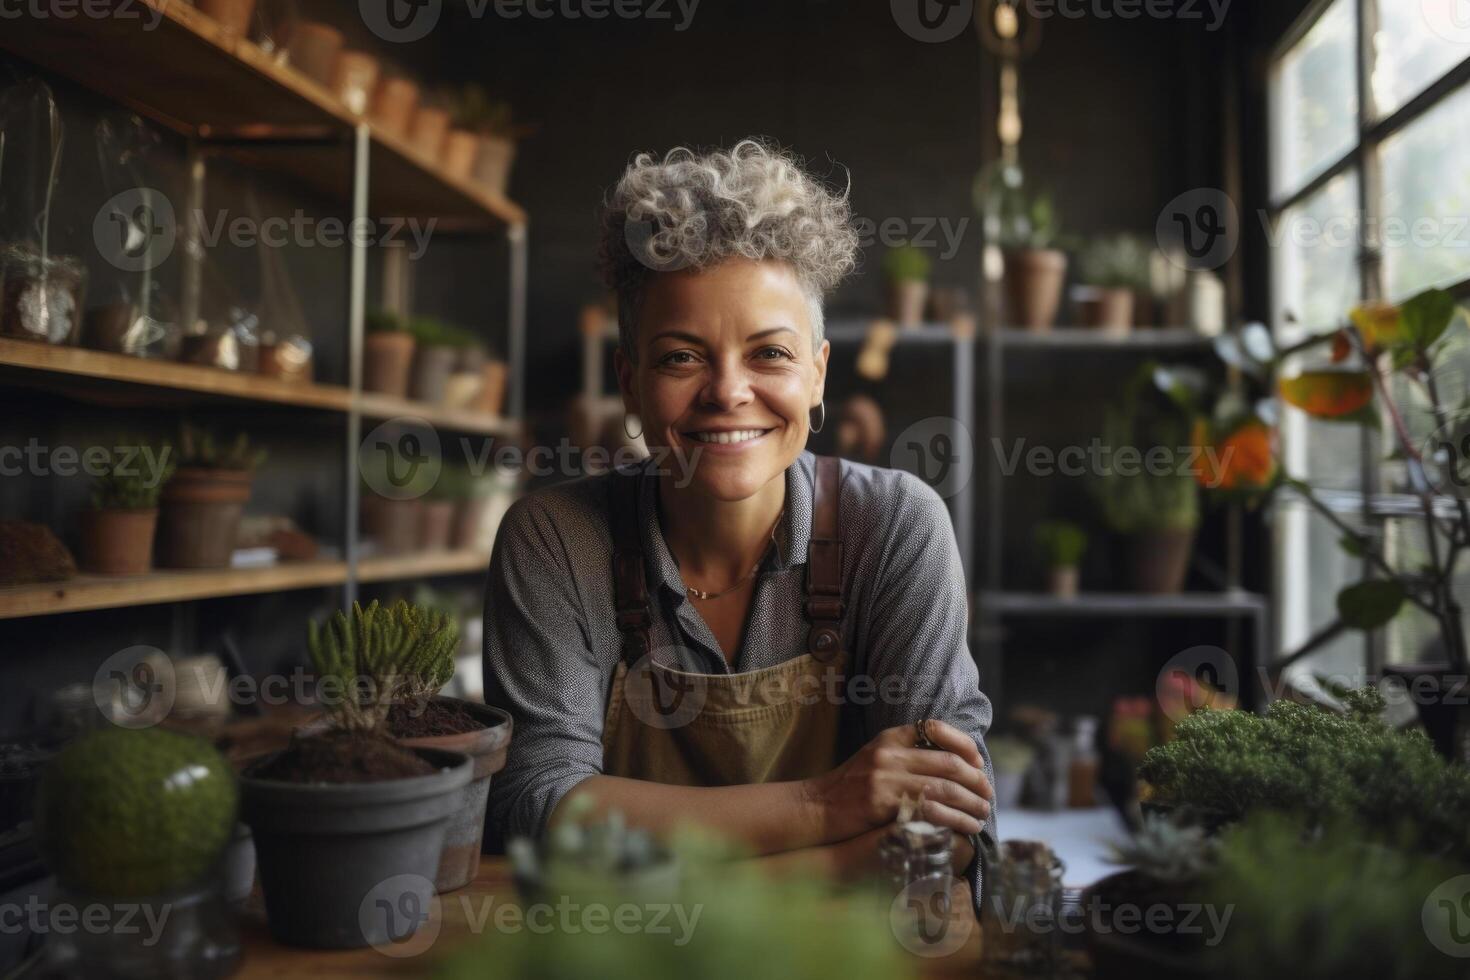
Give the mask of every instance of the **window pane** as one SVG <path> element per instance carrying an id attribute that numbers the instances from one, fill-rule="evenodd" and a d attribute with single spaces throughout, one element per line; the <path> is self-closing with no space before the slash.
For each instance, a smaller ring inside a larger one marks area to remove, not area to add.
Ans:
<path id="1" fill-rule="evenodd" d="M 1279 64 L 1272 107 L 1273 189 L 1278 198 L 1301 187 L 1320 171 L 1344 155 L 1355 144 L 1358 125 L 1357 72 L 1355 6 L 1353 0 L 1337 0 Z"/>
<path id="2" fill-rule="evenodd" d="M 1429 286 L 1453 283 L 1470 278 L 1470 165 L 1470 132 L 1465 123 L 1470 117 L 1470 86 L 1457 91 L 1404 130 L 1385 141 L 1381 148 L 1384 196 L 1381 235 L 1383 240 L 1385 290 L 1391 298 L 1400 299 Z"/>
<path id="3" fill-rule="evenodd" d="M 1280 584 L 1280 626 L 1281 654 L 1287 655 L 1336 618 L 1336 595 L 1344 587 L 1362 579 L 1361 561 L 1348 555 L 1337 543 L 1340 535 L 1330 523 L 1298 499 L 1283 498 L 1275 511 L 1277 542 L 1277 580 Z M 1295 665 L 1286 673 L 1294 679 L 1321 673 L 1342 676 L 1360 674 L 1366 669 L 1363 634 L 1348 630 Z M 1349 526 L 1359 527 L 1357 518 L 1346 517 Z"/>
<path id="4" fill-rule="evenodd" d="M 1349 171 L 1328 182 L 1320 191 L 1284 212 L 1270 231 L 1273 246 L 1274 291 L 1276 298 L 1275 320 L 1279 338 L 1284 345 L 1345 323 L 1348 311 L 1358 302 L 1362 291 L 1357 259 L 1360 251 L 1359 188 L 1356 171 Z"/>
<path id="5" fill-rule="evenodd" d="M 1375 62 L 1371 78 L 1375 107 L 1380 117 L 1391 114 L 1470 54 L 1470 26 L 1456 9 L 1463 0 L 1378 0 L 1378 30 L 1374 37 Z"/>

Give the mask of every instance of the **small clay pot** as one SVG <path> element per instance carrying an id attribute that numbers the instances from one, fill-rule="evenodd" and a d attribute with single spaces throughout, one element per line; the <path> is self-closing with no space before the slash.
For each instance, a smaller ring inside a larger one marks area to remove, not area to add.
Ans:
<path id="1" fill-rule="evenodd" d="M 417 349 L 414 359 L 413 376 L 411 387 L 411 397 L 422 402 L 438 405 L 444 401 L 448 379 L 453 370 L 458 353 L 455 348 L 444 346 L 430 346 Z"/>
<path id="2" fill-rule="evenodd" d="M 473 173 L 476 181 L 497 197 L 506 197 L 508 184 L 517 146 L 513 140 L 501 136 L 485 135 L 480 137 Z"/>
<path id="3" fill-rule="evenodd" d="M 380 65 L 375 57 L 360 51 L 343 51 L 337 57 L 332 76 L 332 88 L 335 94 L 351 112 L 361 115 L 367 113 L 378 80 Z"/>
<path id="4" fill-rule="evenodd" d="M 910 328 L 920 326 L 923 321 L 923 315 L 928 295 L 928 283 L 923 280 L 898 280 L 887 283 L 889 311 L 890 316 L 902 327 Z"/>
<path id="5" fill-rule="evenodd" d="M 1133 585 L 1136 591 L 1149 594 L 1175 594 L 1181 591 L 1186 580 L 1196 532 L 1194 528 L 1181 529 L 1162 529 L 1137 533 L 1132 539 L 1130 560 Z"/>
<path id="6" fill-rule="evenodd" d="M 480 392 L 477 408 L 487 414 L 497 416 L 501 414 L 504 404 L 508 371 L 506 362 L 496 359 L 491 359 L 486 361 L 482 368 L 483 384 Z"/>
<path id="7" fill-rule="evenodd" d="M 367 334 L 364 345 L 363 376 L 363 386 L 366 391 L 401 397 L 407 397 L 416 343 L 414 336 L 404 331 L 381 331 Z"/>
<path id="8" fill-rule="evenodd" d="M 1004 284 L 1010 323 L 1035 332 L 1048 332 L 1057 318 L 1067 267 L 1067 254 L 1058 250 L 1026 249 L 1006 252 Z"/>
<path id="9" fill-rule="evenodd" d="M 288 63 L 323 86 L 331 87 L 337 59 L 343 47 L 343 34 L 335 28 L 323 23 L 311 21 L 299 21 L 291 32 L 288 48 Z"/>
<path id="10" fill-rule="evenodd" d="M 465 180 L 469 179 L 475 166 L 480 146 L 480 137 L 474 132 L 457 128 L 450 130 L 444 141 L 441 162 L 442 169 L 453 178 Z"/>
<path id="11" fill-rule="evenodd" d="M 249 36 L 256 0 L 198 0 L 197 5 L 200 10 L 218 22 L 229 32 L 246 37 Z"/>
<path id="12" fill-rule="evenodd" d="M 264 376 L 292 382 L 309 382 L 312 377 L 312 356 L 310 345 L 297 340 L 288 340 L 270 343 L 264 343 L 260 346 L 259 361 L 259 373 Z"/>
<path id="13" fill-rule="evenodd" d="M 455 506 L 453 500 L 426 500 L 420 511 L 418 545 L 420 551 L 447 551 L 451 543 Z"/>
<path id="14" fill-rule="evenodd" d="M 1131 288 L 1106 288 L 1096 287 L 1088 290 L 1078 302 L 1079 320 L 1081 326 L 1100 329 L 1111 334 L 1127 334 L 1133 325 L 1135 293 Z"/>
<path id="15" fill-rule="evenodd" d="M 400 138 L 407 136 L 419 96 L 419 88 L 412 80 L 401 76 L 388 76 L 380 80 L 373 96 L 371 112 L 372 119 L 384 130 Z"/>
<path id="16" fill-rule="evenodd" d="M 456 503 L 451 534 L 451 545 L 456 550 L 476 550 L 481 548 L 480 539 L 481 531 L 491 501 L 489 497 L 473 496 L 461 500 Z"/>
<path id="17" fill-rule="evenodd" d="M 153 544 L 159 513 L 157 508 L 142 509 L 91 510 L 84 512 L 82 522 L 82 568 L 89 572 L 105 575 L 138 575 L 147 573 L 152 567 Z"/>
<path id="18" fill-rule="evenodd" d="M 444 147 L 449 128 L 450 120 L 449 113 L 438 107 L 427 105 L 419 105 L 415 111 L 408 132 L 408 141 L 423 155 L 437 160 Z"/>
<path id="19" fill-rule="evenodd" d="M 424 502 L 417 498 L 397 500 L 366 492 L 360 500 L 361 521 L 364 535 L 375 542 L 379 553 L 388 556 L 410 554 L 417 548 L 420 538 L 420 515 Z"/>
<path id="20" fill-rule="evenodd" d="M 1076 565 L 1053 567 L 1049 569 L 1048 578 L 1048 591 L 1052 596 L 1069 599 L 1075 598 L 1078 592 L 1079 580 L 1079 570 Z"/>
<path id="21" fill-rule="evenodd" d="M 478 402 L 484 382 L 483 374 L 479 370 L 471 371 L 457 370 L 447 379 L 443 401 L 446 406 L 453 408 L 471 408 Z"/>
<path id="22" fill-rule="evenodd" d="M 160 565 L 173 568 L 221 568 L 229 566 L 236 542 L 240 517 L 250 496 L 253 471 L 190 467 L 178 469 L 162 491 L 159 541 Z"/>

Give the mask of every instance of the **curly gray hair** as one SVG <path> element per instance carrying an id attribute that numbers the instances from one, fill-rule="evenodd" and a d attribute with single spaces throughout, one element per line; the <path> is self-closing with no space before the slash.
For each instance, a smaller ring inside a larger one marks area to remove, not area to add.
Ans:
<path id="1" fill-rule="evenodd" d="M 634 360 L 637 318 L 644 291 L 653 274 L 688 268 L 703 269 L 733 257 L 780 260 L 790 265 L 810 300 L 814 347 L 823 337 L 822 298 L 855 268 L 858 243 L 846 189 L 836 193 L 803 169 L 800 159 L 761 139 L 745 139 L 730 149 L 699 153 L 683 147 L 672 149 L 660 160 L 647 153 L 637 154 L 605 202 L 600 261 L 607 286 L 616 293 L 621 348 Z"/>

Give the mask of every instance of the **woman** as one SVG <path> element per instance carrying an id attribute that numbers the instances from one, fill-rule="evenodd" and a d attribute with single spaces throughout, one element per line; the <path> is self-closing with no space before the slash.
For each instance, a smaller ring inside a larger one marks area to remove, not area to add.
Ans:
<path id="1" fill-rule="evenodd" d="M 924 816 L 959 833 L 955 871 L 968 873 L 979 902 L 978 834 L 993 840 L 989 762 L 982 741 L 992 716 L 966 643 L 966 588 L 945 504 L 925 483 L 906 473 L 811 456 L 804 444 L 826 419 L 823 392 L 831 346 L 823 339 L 822 298 L 854 266 L 857 246 L 846 195 L 833 194 L 781 151 L 747 140 L 727 152 L 638 155 L 612 193 L 603 227 L 603 269 L 618 301 L 620 347 L 614 358 L 631 430 L 638 424 L 653 457 L 635 469 L 571 482 L 524 497 L 505 516 L 492 558 L 485 609 L 487 700 L 515 716 L 516 735 L 508 767 L 493 780 L 490 826 L 503 834 L 539 834 L 568 800 L 584 795 L 657 832 L 691 820 L 744 842 L 758 854 L 819 861 L 838 873 L 868 869 L 902 796 L 924 797 Z"/>

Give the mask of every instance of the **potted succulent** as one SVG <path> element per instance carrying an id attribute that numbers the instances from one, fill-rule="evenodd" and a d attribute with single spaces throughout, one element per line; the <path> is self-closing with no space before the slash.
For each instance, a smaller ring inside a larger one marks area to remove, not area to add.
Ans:
<path id="1" fill-rule="evenodd" d="M 407 135 L 408 142 L 422 155 L 437 162 L 444 148 L 451 121 L 450 113 L 443 105 L 447 100 L 442 91 L 425 94 L 413 112 Z"/>
<path id="2" fill-rule="evenodd" d="M 451 374 L 446 383 L 444 401 L 446 405 L 456 408 L 471 408 L 479 402 L 485 381 L 485 366 L 489 354 L 484 343 L 466 331 L 463 343 Z"/>
<path id="3" fill-rule="evenodd" d="M 921 325 L 928 293 L 932 262 L 923 250 L 911 244 L 905 244 L 888 250 L 884 257 L 883 264 L 888 300 L 889 314 L 902 327 L 916 327 Z"/>
<path id="4" fill-rule="evenodd" d="M 1118 235 L 1091 241 L 1081 252 L 1078 263 L 1078 300 L 1079 322 L 1081 326 L 1099 328 L 1109 333 L 1119 334 L 1129 332 L 1133 324 L 1137 296 L 1150 289 L 1150 251 L 1136 236 Z"/>
<path id="5" fill-rule="evenodd" d="M 163 485 L 173 474 L 174 464 L 169 458 L 170 448 L 166 447 L 147 457 L 158 462 L 158 470 L 151 470 L 141 465 L 142 455 L 114 451 L 106 472 L 94 480 L 90 509 L 84 512 L 82 523 L 82 565 L 85 570 L 99 574 L 132 575 L 147 573 L 152 567 L 153 542 L 158 518 L 158 501 Z"/>
<path id="6" fill-rule="evenodd" d="M 220 568 L 230 566 L 242 510 L 249 499 L 254 472 L 266 458 L 265 450 L 252 448 L 245 432 L 223 449 L 212 434 L 185 423 L 181 428 L 178 467 L 162 491 L 160 523 L 160 565 L 175 568 Z"/>
<path id="7" fill-rule="evenodd" d="M 372 541 L 378 553 L 384 555 L 400 555 L 412 553 L 419 548 L 424 497 L 432 488 L 430 468 L 418 467 L 412 471 L 408 483 L 394 482 L 389 471 L 390 461 L 380 454 L 372 454 L 359 459 L 359 467 L 363 478 L 360 499 L 360 519 L 364 536 Z"/>
<path id="8" fill-rule="evenodd" d="M 1079 563 L 1087 547 L 1087 534 L 1083 529 L 1073 523 L 1058 521 L 1046 521 L 1036 526 L 1034 534 L 1047 564 L 1049 594 L 1064 598 L 1074 598 L 1078 592 Z"/>
<path id="9" fill-rule="evenodd" d="M 474 341 L 470 334 L 433 316 L 417 316 L 410 321 L 409 327 L 416 341 L 416 348 L 410 392 L 413 399 L 431 404 L 443 404 L 449 378 L 461 356 L 461 351 Z"/>
<path id="10" fill-rule="evenodd" d="M 220 890 L 221 857 L 235 828 L 238 795 L 236 781 L 227 761 L 206 740 L 156 727 L 132 729 L 108 725 L 80 736 L 47 763 L 36 800 L 35 841 L 57 881 L 56 907 L 130 907 L 140 920 L 156 923 L 156 929 L 59 930 L 47 940 L 51 968 L 61 975 L 130 977 L 227 975 L 239 961 L 240 947 L 235 922 Z"/>
<path id="11" fill-rule="evenodd" d="M 355 604 L 350 617 L 338 611 L 324 626 L 310 625 L 308 641 L 312 663 L 327 693 L 328 724 L 317 731 L 294 735 L 288 748 L 253 762 L 241 775 L 242 817 L 251 828 L 271 934 L 282 944 L 320 948 L 348 948 L 400 941 L 417 930 L 424 916 L 375 913 L 379 899 L 393 912 L 428 909 L 449 825 L 463 803 L 463 791 L 473 778 L 474 763 L 465 753 L 400 745 L 385 730 L 390 710 L 454 636 L 450 623 L 404 604 L 391 610 L 373 604 L 365 609 Z"/>
<path id="12" fill-rule="evenodd" d="M 990 175 L 983 175 L 976 185 L 976 202 L 984 215 L 988 238 L 1001 248 L 1004 256 L 1004 290 L 1008 320 L 1013 325 L 1040 332 L 1050 330 L 1057 316 L 1068 263 L 1066 252 L 1056 248 L 1057 222 L 1051 199 L 1047 194 L 1027 194 L 1019 167 L 1004 166 Z"/>
<path id="13" fill-rule="evenodd" d="M 406 319 L 392 312 L 379 310 L 369 314 L 366 321 L 363 368 L 363 390 L 401 397 L 407 397 L 414 356 L 415 338 Z"/>
<path id="14" fill-rule="evenodd" d="M 456 130 L 473 134 L 478 141 L 471 169 L 474 180 L 498 197 L 506 196 L 509 178 L 514 160 L 518 130 L 512 120 L 511 106 L 505 101 L 490 98 L 481 86 L 472 84 L 462 90 L 456 112 Z"/>
<path id="15" fill-rule="evenodd" d="M 456 507 L 456 500 L 449 495 L 440 482 L 425 495 L 419 514 L 417 551 L 447 551 L 451 545 Z"/>

